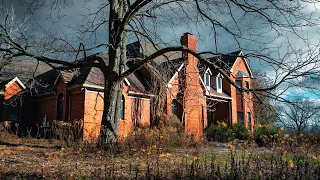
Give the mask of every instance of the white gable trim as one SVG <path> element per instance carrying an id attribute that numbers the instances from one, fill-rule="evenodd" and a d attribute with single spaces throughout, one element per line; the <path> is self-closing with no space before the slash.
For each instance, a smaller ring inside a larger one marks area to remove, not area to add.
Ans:
<path id="1" fill-rule="evenodd" d="M 222 77 L 224 76 L 220 75 L 220 72 L 216 77 L 216 85 L 217 91 L 218 93 L 222 93 L 222 87 L 223 83 L 222 82 Z M 221 78 L 221 81 L 220 88 L 218 88 L 219 84 L 218 78 Z"/>
<path id="2" fill-rule="evenodd" d="M 212 73 L 210 69 L 211 68 L 206 68 L 208 69 L 204 72 L 206 73 L 208 71 L 211 76 L 212 74 Z"/>
<path id="3" fill-rule="evenodd" d="M 200 75 L 199 74 L 199 78 L 201 82 L 201 83 L 205 89 L 206 91 L 206 95 L 210 94 L 209 93 L 209 89 L 208 88 L 203 81 Z"/>
<path id="4" fill-rule="evenodd" d="M 10 82 L 5 85 L 6 88 L 16 81 L 17 81 L 20 86 L 24 89 L 26 89 L 25 85 L 20 81 L 18 77 L 15 77 L 15 78 L 10 81 Z"/>
<path id="5" fill-rule="evenodd" d="M 184 63 L 182 63 L 178 69 L 173 76 L 172 76 L 167 85 L 168 88 L 171 88 L 172 86 L 172 82 L 174 79 L 178 74 L 180 72 L 184 65 Z"/>
<path id="6" fill-rule="evenodd" d="M 253 78 L 253 75 L 248 63 L 246 59 L 247 58 L 241 57 L 237 57 L 237 58 L 232 67 L 230 71 L 231 72 L 233 72 L 233 69 L 235 65 L 239 59 L 243 59 L 245 63 L 245 65 L 247 68 L 249 72 L 250 76 L 250 78 Z M 243 52 L 242 51 L 236 56 L 243 56 Z"/>
<path id="7" fill-rule="evenodd" d="M 126 78 L 124 78 L 124 82 L 129 86 L 131 85 L 128 79 Z"/>

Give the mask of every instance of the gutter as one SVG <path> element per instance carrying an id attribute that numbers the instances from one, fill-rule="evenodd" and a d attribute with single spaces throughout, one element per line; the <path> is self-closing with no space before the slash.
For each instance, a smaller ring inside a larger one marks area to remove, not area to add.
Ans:
<path id="1" fill-rule="evenodd" d="M 129 90 L 128 95 L 132 95 L 145 96 L 150 97 L 154 97 L 157 95 L 150 94 L 142 93 L 131 91 L 130 92 Z"/>

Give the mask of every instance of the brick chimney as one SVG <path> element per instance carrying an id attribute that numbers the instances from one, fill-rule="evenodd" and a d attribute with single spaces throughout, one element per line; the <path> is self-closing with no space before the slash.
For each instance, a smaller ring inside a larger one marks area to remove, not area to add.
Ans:
<path id="1" fill-rule="evenodd" d="M 180 40 L 181 45 L 185 46 L 194 51 L 196 51 L 197 45 L 197 38 L 195 37 L 190 33 L 186 32 L 187 33 L 184 33 Z M 188 52 L 182 52 L 183 59 L 184 58 L 188 58 L 187 63 L 197 67 L 198 60 L 192 55 L 187 53 Z"/>
<path id="2" fill-rule="evenodd" d="M 204 93 L 200 83 L 198 64 L 198 59 L 191 54 L 186 52 L 182 52 L 182 58 L 186 59 L 184 81 L 185 85 L 184 92 L 184 107 L 185 127 L 186 131 L 189 135 L 193 135 L 196 140 L 202 139 L 203 134 L 204 121 L 206 118 L 206 111 L 204 112 L 206 105 L 206 101 L 204 97 Z M 197 38 L 192 35 L 193 34 L 188 33 L 184 33 L 180 41 L 181 45 L 185 46 L 194 51 L 196 51 L 197 43 Z"/>

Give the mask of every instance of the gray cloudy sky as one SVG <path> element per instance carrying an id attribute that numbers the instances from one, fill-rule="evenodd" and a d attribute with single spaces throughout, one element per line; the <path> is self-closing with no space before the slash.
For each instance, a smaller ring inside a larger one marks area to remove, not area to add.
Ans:
<path id="1" fill-rule="evenodd" d="M 66 2 L 67 5 L 57 6 L 50 4 L 53 1 L 39 0 L 37 2 L 44 2 L 44 7 L 36 10 L 32 9 L 31 15 L 27 3 L 33 2 L 33 0 L 0 0 L 2 7 L 6 9 L 14 8 L 16 14 L 20 20 L 28 17 L 28 30 L 35 33 L 37 38 L 47 38 L 45 32 L 50 32 L 50 34 L 63 38 L 65 38 L 69 41 L 76 47 L 82 42 L 88 47 L 101 43 L 107 43 L 108 36 L 105 25 L 101 27 L 96 35 L 96 39 L 92 38 L 88 39 L 88 34 L 82 35 L 77 31 L 80 24 L 83 24 L 83 15 L 97 10 L 105 0 L 66 0 L 57 2 Z M 208 11 L 206 11 L 228 27 L 234 29 L 239 28 L 246 39 L 240 39 L 243 48 L 259 51 L 265 54 L 269 55 L 282 57 L 290 48 L 306 47 L 303 41 L 299 40 L 298 36 L 291 34 L 286 31 L 278 31 L 282 36 L 278 36 L 275 31 L 271 30 L 268 24 L 252 16 L 246 16 L 238 9 L 232 8 L 233 16 L 223 7 L 218 5 Z M 194 7 L 184 6 L 185 12 L 181 10 L 181 6 L 174 5 L 155 12 L 159 15 L 156 22 L 151 21 L 145 22 L 149 25 L 152 25 L 155 31 L 162 41 L 170 45 L 179 45 L 180 36 L 185 32 L 190 32 L 199 38 L 198 47 L 198 51 L 210 51 L 214 50 L 214 41 L 212 27 L 204 22 L 197 21 L 196 11 Z M 231 35 L 220 28 L 221 29 L 217 29 L 218 37 L 218 47 L 219 52 L 225 53 L 239 50 L 237 44 Z M 249 58 L 251 66 L 255 70 L 260 70 L 268 73 L 269 77 L 275 77 L 284 72 L 280 69 L 274 69 L 255 58 Z M 318 28 L 301 28 L 297 35 L 310 38 L 308 43 L 318 43 L 319 35 Z M 316 10 L 320 7 L 319 3 L 307 6 L 302 11 L 309 12 Z M 101 13 L 98 19 L 102 20 L 103 16 L 107 18 L 106 14 Z M 186 11 L 193 19 L 188 19 L 185 14 Z M 238 24 L 232 23 L 232 18 L 236 19 Z M 103 47 L 96 51 L 106 52 Z M 274 19 L 280 18 L 275 12 Z M 134 37 L 128 41 L 137 41 Z M 263 1 L 253 1 L 251 2 L 263 3 Z M 318 11 L 314 16 L 319 17 Z M 0 20 L 4 18 L 0 15 Z M 215 3 L 220 1 L 211 1 Z M 34 3 L 32 7 L 36 7 Z M 295 65 L 293 61 L 291 65 Z M 52 7 L 55 10 L 51 11 Z M 288 39 L 285 35 L 289 36 Z"/>

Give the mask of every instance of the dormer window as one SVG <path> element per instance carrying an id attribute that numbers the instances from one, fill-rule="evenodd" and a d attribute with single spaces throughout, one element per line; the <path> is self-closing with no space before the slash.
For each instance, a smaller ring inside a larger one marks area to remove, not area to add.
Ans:
<path id="1" fill-rule="evenodd" d="M 222 78 L 220 74 L 216 77 L 217 81 L 217 92 L 221 93 L 222 91 Z"/>
<path id="2" fill-rule="evenodd" d="M 207 69 L 205 72 L 205 78 L 204 76 L 205 86 L 208 88 L 206 89 L 210 89 L 210 80 L 211 82 L 210 78 L 212 74 L 210 70 L 211 69 Z"/>
<path id="3" fill-rule="evenodd" d="M 205 79 L 205 84 L 208 88 L 210 85 L 210 76 L 208 72 L 208 70 L 205 75 L 206 76 Z"/>

